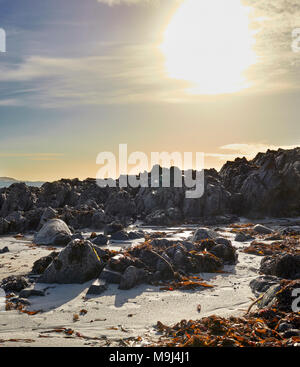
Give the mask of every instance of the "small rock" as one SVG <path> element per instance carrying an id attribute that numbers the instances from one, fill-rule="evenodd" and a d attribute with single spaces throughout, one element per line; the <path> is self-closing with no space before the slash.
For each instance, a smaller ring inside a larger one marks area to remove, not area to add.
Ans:
<path id="1" fill-rule="evenodd" d="M 267 227 L 260 224 L 258 224 L 254 226 L 253 229 L 256 233 L 261 234 L 269 234 L 273 233 L 273 230 Z"/>
<path id="2" fill-rule="evenodd" d="M 3 254 L 9 252 L 9 250 L 7 246 L 6 246 L 2 249 L 0 249 L 0 254 Z"/>
<path id="3" fill-rule="evenodd" d="M 95 237 L 92 241 L 92 243 L 98 246 L 105 246 L 108 242 L 108 237 L 104 235 L 100 234 L 99 235 Z"/>
<path id="4" fill-rule="evenodd" d="M 198 228 L 194 233 L 193 238 L 192 236 L 192 241 L 195 242 L 195 241 L 199 241 L 207 239 L 214 239 L 218 237 L 218 234 L 214 231 L 207 228 Z"/>
<path id="5" fill-rule="evenodd" d="M 132 231 L 128 233 L 128 236 L 130 240 L 139 239 L 144 238 L 145 234 L 144 235 L 143 231 L 139 231 L 135 232 Z"/>
<path id="6" fill-rule="evenodd" d="M 253 237 L 250 235 L 244 233 L 244 232 L 241 232 L 237 233 L 235 237 L 235 241 L 240 242 L 244 242 L 248 241 L 253 240 Z"/>
<path id="7" fill-rule="evenodd" d="M 3 288 L 5 292 L 9 292 L 11 291 L 15 292 L 19 292 L 23 289 L 29 286 L 29 284 L 26 279 L 22 276 L 10 276 L 2 280 L 0 287 L 1 288 Z"/>
<path id="8" fill-rule="evenodd" d="M 102 294 L 106 289 L 107 291 L 107 286 L 105 281 L 101 279 L 97 279 L 89 288 L 87 292 L 87 295 L 98 295 Z"/>
<path id="9" fill-rule="evenodd" d="M 123 231 L 116 232 L 111 235 L 111 240 L 114 241 L 127 241 L 129 240 L 129 236 L 128 236 L 127 232 L 126 232 L 122 230 Z"/>
<path id="10" fill-rule="evenodd" d="M 123 226 L 121 223 L 113 222 L 105 226 L 104 233 L 104 235 L 111 235 L 116 232 L 122 231 L 124 227 Z"/>

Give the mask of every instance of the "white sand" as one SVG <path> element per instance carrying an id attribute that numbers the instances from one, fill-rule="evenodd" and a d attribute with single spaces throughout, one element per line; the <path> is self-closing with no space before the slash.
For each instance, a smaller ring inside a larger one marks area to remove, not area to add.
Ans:
<path id="1" fill-rule="evenodd" d="M 32 316 L 14 311 L 0 312 L 0 339 L 23 339 L 17 342 L 5 342 L 0 345 L 9 346 L 63 346 L 106 345 L 106 338 L 114 345 L 119 339 L 140 336 L 145 340 L 153 338 L 156 334 L 153 326 L 159 321 L 168 324 L 173 324 L 182 320 L 196 319 L 214 314 L 222 316 L 241 315 L 246 311 L 253 297 L 249 284 L 250 280 L 257 277 L 261 257 L 246 254 L 240 251 L 250 243 L 238 243 L 233 241 L 233 245 L 238 248 L 239 260 L 237 266 L 226 266 L 224 270 L 230 274 L 199 274 L 216 287 L 209 289 L 200 289 L 192 291 L 160 291 L 158 287 L 143 285 L 130 290 L 119 290 L 117 285 L 111 285 L 102 295 L 85 300 L 85 294 L 92 281 L 79 285 L 52 285 L 38 284 L 34 288 L 42 289 L 50 286 L 45 297 L 30 297 L 31 306 L 27 310 L 42 310 L 43 312 Z M 0 248 L 8 246 L 11 252 L 0 255 L 0 279 L 9 275 L 24 274 L 31 270 L 34 261 L 52 251 L 46 247 L 30 248 L 31 238 L 16 240 L 11 237 L 2 237 L 0 241 Z M 57 328 L 71 328 L 87 337 L 104 338 L 96 340 L 89 340 L 74 336 L 68 337 L 62 333 L 52 332 Z M 84 316 L 79 316 L 79 321 L 73 323 L 73 315 L 78 313 L 83 309 L 88 310 Z M 176 238 L 186 238 L 192 231 L 189 231 L 172 236 Z M 221 235 L 233 240 L 234 235 L 225 231 Z M 196 309 L 200 303 L 201 307 L 200 315 Z M 24 339 L 32 339 L 31 343 L 26 343 Z M 42 338 L 38 335 L 49 336 Z"/>

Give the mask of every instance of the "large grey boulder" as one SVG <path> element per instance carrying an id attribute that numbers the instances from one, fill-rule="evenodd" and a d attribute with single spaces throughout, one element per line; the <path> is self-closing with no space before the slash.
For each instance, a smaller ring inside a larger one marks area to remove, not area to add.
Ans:
<path id="1" fill-rule="evenodd" d="M 69 228 L 63 220 L 57 219 L 51 219 L 44 224 L 40 231 L 36 234 L 34 238 L 34 242 L 38 245 L 55 245 L 55 244 L 59 245 L 68 244 L 65 242 L 69 242 L 72 234 Z"/>
<path id="2" fill-rule="evenodd" d="M 102 270 L 104 265 L 90 241 L 85 240 L 74 240 L 68 244 L 68 246 L 61 251 L 58 257 L 54 259 L 38 280 L 39 283 L 56 283 L 63 284 L 78 283 L 80 284 L 86 282 L 99 276 Z"/>

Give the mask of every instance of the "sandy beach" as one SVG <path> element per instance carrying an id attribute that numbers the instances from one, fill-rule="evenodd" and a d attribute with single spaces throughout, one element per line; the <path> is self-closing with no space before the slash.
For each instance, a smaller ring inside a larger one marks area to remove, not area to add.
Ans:
<path id="1" fill-rule="evenodd" d="M 159 337 L 154 327 L 158 321 L 168 324 L 173 324 L 183 319 L 194 319 L 215 314 L 220 316 L 243 315 L 252 301 L 254 296 L 248 282 L 257 277 L 261 257 L 248 254 L 242 252 L 243 248 L 249 246 L 249 242 L 242 243 L 234 241 L 234 234 L 229 232 L 229 228 L 221 227 L 219 233 L 222 237 L 230 239 L 237 250 L 239 255 L 237 264 L 223 267 L 226 273 L 204 273 L 198 274 L 214 287 L 209 289 L 162 291 L 158 287 L 147 285 L 141 285 L 129 290 L 120 290 L 117 285 L 110 284 L 107 290 L 101 296 L 86 297 L 86 293 L 93 280 L 83 284 L 70 284 L 66 285 L 52 284 L 35 284 L 35 289 L 41 290 L 46 289 L 46 295 L 42 297 L 29 297 L 31 305 L 26 308 L 30 311 L 41 311 L 35 315 L 28 315 L 15 310 L 0 312 L 0 338 L 2 346 L 117 346 L 124 344 L 125 339 L 129 345 L 146 345 Z M 1 247 L 8 246 L 11 252 L 0 255 L 0 279 L 12 275 L 21 275 L 29 272 L 35 260 L 50 253 L 54 249 L 44 246 L 32 246 L 32 236 L 17 240 L 13 237 L 6 236 L 1 238 Z M 179 234 L 178 229 L 168 229 L 171 233 L 170 238 L 185 239 L 191 234 L 193 230 L 187 230 Z M 118 243 L 108 246 L 116 248 L 130 245 Z M 73 329 L 72 335 L 68 335 L 66 329 Z M 78 315 L 78 321 L 73 321 L 74 315 Z M 201 313 L 196 309 L 201 304 Z"/>

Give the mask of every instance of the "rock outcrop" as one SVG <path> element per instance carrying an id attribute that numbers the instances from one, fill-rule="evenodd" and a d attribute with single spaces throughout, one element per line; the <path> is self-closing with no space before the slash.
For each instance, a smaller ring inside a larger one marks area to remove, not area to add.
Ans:
<path id="1" fill-rule="evenodd" d="M 126 227 L 137 219 L 141 220 L 150 225 L 175 225 L 187 222 L 209 224 L 228 223 L 238 216 L 243 216 L 257 218 L 268 217 L 296 217 L 300 215 L 300 147 L 289 150 L 268 151 L 264 153 L 259 153 L 254 159 L 238 158 L 232 162 L 227 162 L 218 173 L 215 169 L 205 170 L 204 183 L 204 195 L 196 199 L 187 199 L 184 194 L 190 189 L 186 187 L 174 187 L 171 179 L 171 187 L 165 188 L 161 186 L 161 176 L 157 187 L 127 188 L 104 188 L 98 187 L 95 179 L 89 178 L 83 181 L 76 179 L 63 179 L 59 181 L 44 184 L 40 187 L 30 187 L 23 183 L 14 183 L 10 187 L 0 189 L 0 235 L 14 232 L 16 233 L 40 229 L 50 219 L 61 219 L 69 226 L 76 230 L 85 228 L 102 229 L 113 222 L 118 222 Z"/>

